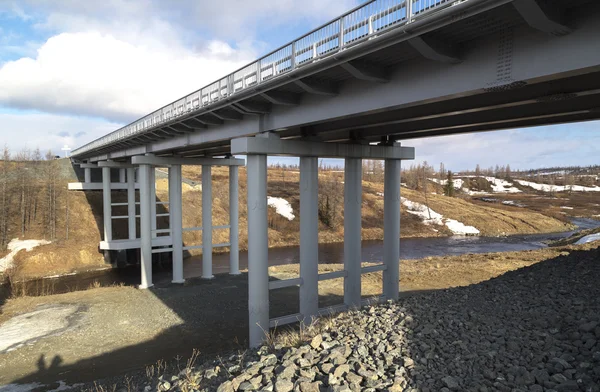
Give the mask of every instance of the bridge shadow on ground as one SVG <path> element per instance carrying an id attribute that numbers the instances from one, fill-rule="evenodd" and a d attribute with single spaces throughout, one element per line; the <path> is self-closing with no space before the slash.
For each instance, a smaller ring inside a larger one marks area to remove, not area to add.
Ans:
<path id="1" fill-rule="evenodd" d="M 485 358 L 471 365 L 471 377 L 461 381 L 464 390 L 470 389 L 475 381 L 483 381 L 483 370 L 500 366 L 506 358 L 522 358 L 526 362 L 532 360 L 532 356 L 519 356 L 520 347 L 529 344 L 522 340 L 535 335 L 545 336 L 554 328 L 566 328 L 568 322 L 600 314 L 600 287 L 596 284 L 600 276 L 600 248 L 586 251 L 572 251 L 570 255 L 556 257 L 471 286 L 448 289 L 402 293 L 400 303 L 404 313 L 415 321 L 404 337 L 403 352 L 414 359 L 415 364 L 410 370 L 411 378 L 422 381 L 420 385 L 437 391 L 443 386 L 431 376 L 445 372 L 456 377 L 455 365 L 450 366 L 447 351 L 451 345 L 465 363 L 479 357 Z M 107 378 L 108 384 L 123 382 L 123 374 L 130 372 L 143 373 L 144 366 L 180 356 L 185 359 L 197 348 L 201 354 L 196 363 L 217 355 L 247 348 L 248 329 L 247 310 L 247 274 L 237 276 L 222 275 L 211 281 L 192 279 L 183 286 L 165 286 L 152 288 L 151 293 L 184 321 L 181 325 L 166 329 L 153 339 L 66 365 L 53 353 L 46 353 L 46 359 L 55 358 L 52 366 L 38 366 L 39 371 L 12 381 L 21 384 L 39 382 L 50 386 L 58 380 L 63 380 L 69 384 Z M 298 309 L 298 288 L 288 288 L 271 292 L 271 317 L 296 313 Z M 320 297 L 320 306 L 336 305 L 343 301 L 341 293 Z M 569 314 L 574 299 L 578 299 L 577 314 Z M 484 351 L 499 353 L 498 357 L 485 355 Z M 369 334 L 370 325 L 366 324 L 363 329 Z M 544 319 L 546 313 L 537 313 L 547 311 L 553 314 Z M 502 338 L 496 334 L 498 330 L 504 331 Z M 563 308 L 552 309 L 557 303 Z M 447 338 L 455 342 L 449 345 Z"/>
<path id="2" fill-rule="evenodd" d="M 169 327 L 150 340 L 96 356 L 80 360 L 75 363 L 64 365 L 60 353 L 45 353 L 43 358 L 36 358 L 38 371 L 15 380 L 8 380 L 9 383 L 23 384 L 38 383 L 45 384 L 38 390 L 44 390 L 56 387 L 59 380 L 71 385 L 75 383 L 87 382 L 122 375 L 128 372 L 143 370 L 145 366 L 155 364 L 158 360 L 172 361 L 177 357 L 183 358 L 183 364 L 196 348 L 201 355 L 198 361 L 221 353 L 247 349 L 248 335 L 248 294 L 247 273 L 236 276 L 218 274 L 214 280 L 203 280 L 199 278 L 188 279 L 184 286 L 167 284 L 157 285 L 147 291 L 177 315 L 183 322 L 179 325 Z M 271 317 L 275 317 L 297 313 L 299 308 L 298 295 L 298 288 L 291 287 L 272 291 L 270 296 Z M 343 297 L 335 295 L 320 296 L 320 303 L 324 306 L 336 305 L 343 302 Z M 107 325 L 107 334 L 119 334 L 117 325 Z M 49 366 L 39 366 L 47 361 L 53 364 Z M 139 312 L 144 313 L 144 309 L 140 307 Z"/>

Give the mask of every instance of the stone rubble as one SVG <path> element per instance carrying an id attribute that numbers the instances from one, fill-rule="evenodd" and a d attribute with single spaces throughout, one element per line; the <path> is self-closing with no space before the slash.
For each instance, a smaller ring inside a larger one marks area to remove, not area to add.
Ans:
<path id="1" fill-rule="evenodd" d="M 148 387 L 147 391 L 206 391 L 343 392 L 366 391 L 410 392 L 457 391 L 490 392 L 562 392 L 567 391 L 600 392 L 600 253 L 598 249 L 586 252 L 576 252 L 509 273 L 481 284 L 406 297 L 395 303 L 387 303 L 341 314 L 331 320 L 327 329 L 298 347 L 266 346 L 250 354 L 236 355 L 172 377 L 164 377 Z"/>

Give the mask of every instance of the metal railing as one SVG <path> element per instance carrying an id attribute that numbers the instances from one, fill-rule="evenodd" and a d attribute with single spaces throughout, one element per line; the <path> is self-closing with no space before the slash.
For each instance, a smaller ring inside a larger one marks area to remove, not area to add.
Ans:
<path id="1" fill-rule="evenodd" d="M 175 118 L 195 112 L 199 112 L 225 98 L 234 96 L 248 88 L 289 73 L 309 64 L 348 48 L 359 44 L 378 34 L 404 25 L 425 16 L 431 12 L 451 5 L 457 0 L 371 0 L 334 20 L 310 32 L 298 39 L 270 53 L 256 61 L 211 84 L 184 97 L 128 125 L 72 151 L 72 157 L 123 141 Z"/>

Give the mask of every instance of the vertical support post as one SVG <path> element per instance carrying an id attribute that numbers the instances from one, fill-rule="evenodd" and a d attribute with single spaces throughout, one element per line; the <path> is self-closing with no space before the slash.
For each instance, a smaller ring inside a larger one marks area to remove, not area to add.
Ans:
<path id="1" fill-rule="evenodd" d="M 344 281 L 344 303 L 351 308 L 360 307 L 361 301 L 361 216 L 362 194 L 362 160 L 354 158 L 345 158 L 344 207 L 344 267 L 347 274 Z"/>
<path id="2" fill-rule="evenodd" d="M 120 168 L 119 171 L 119 182 L 121 183 L 125 183 L 126 181 L 126 169 L 124 168 Z"/>
<path id="3" fill-rule="evenodd" d="M 341 17 L 340 20 L 340 27 L 339 38 L 339 42 L 338 46 L 340 50 L 343 48 L 344 44 L 344 35 L 345 37 L 344 31 L 345 27 L 344 26 L 344 17 Z"/>
<path id="4" fill-rule="evenodd" d="M 268 237 L 267 214 L 267 155 L 247 155 L 248 174 L 247 189 L 248 195 L 247 199 L 248 207 L 248 281 L 249 339 L 250 347 L 257 347 L 263 342 L 265 334 L 269 327 L 269 300 L 268 277 Z"/>
<path id="5" fill-rule="evenodd" d="M 136 227 L 136 223 L 135 184 L 135 168 L 127 168 L 127 188 L 128 210 L 128 227 L 129 239 L 133 240 L 137 238 Z"/>
<path id="6" fill-rule="evenodd" d="M 318 157 L 300 157 L 300 276 L 302 279 L 302 284 L 300 287 L 300 312 L 308 323 L 312 322 L 311 318 L 318 315 Z"/>
<path id="7" fill-rule="evenodd" d="M 155 175 L 156 169 L 153 165 L 150 171 L 149 181 L 151 206 L 151 222 L 152 238 L 156 238 L 157 236 L 156 232 L 157 228 L 157 223 L 156 190 L 156 179 Z"/>
<path id="8" fill-rule="evenodd" d="M 238 166 L 229 166 L 229 195 L 230 217 L 230 275 L 240 275 L 239 266 L 239 203 L 238 180 Z"/>
<path id="9" fill-rule="evenodd" d="M 104 241 L 112 241 L 112 209 L 111 186 L 111 169 L 108 167 L 102 167 L 103 191 L 103 200 L 104 234 Z"/>
<path id="10" fill-rule="evenodd" d="M 153 286 L 152 281 L 152 227 L 151 220 L 152 216 L 151 211 L 154 202 L 151 198 L 151 188 L 153 187 L 151 181 L 151 172 L 155 169 L 149 165 L 140 165 L 139 171 L 140 189 L 140 219 L 141 255 L 141 281 L 140 288 L 145 289 Z"/>
<path id="11" fill-rule="evenodd" d="M 383 294 L 386 300 L 397 300 L 399 296 L 399 273 L 400 229 L 400 186 L 401 160 L 385 160 L 384 187 L 384 254 L 383 258 L 386 269 L 383 273 Z"/>
<path id="12" fill-rule="evenodd" d="M 85 168 L 84 169 L 84 182 L 87 183 L 91 183 L 91 168 L 87 167 Z"/>
<path id="13" fill-rule="evenodd" d="M 413 0 L 406 0 L 406 6 L 405 4 L 406 14 L 406 23 L 410 23 L 412 22 L 412 18 L 413 10 L 412 11 Z"/>
<path id="14" fill-rule="evenodd" d="M 173 258 L 173 278 L 172 283 L 184 283 L 183 268 L 183 258 L 182 221 L 182 176 L 181 165 L 172 165 L 169 169 L 169 200 L 170 222 L 170 227 L 172 240 Z"/>
<path id="15" fill-rule="evenodd" d="M 203 165 L 202 168 L 202 279 L 210 279 L 214 278 L 212 271 L 212 186 L 211 165 Z"/>

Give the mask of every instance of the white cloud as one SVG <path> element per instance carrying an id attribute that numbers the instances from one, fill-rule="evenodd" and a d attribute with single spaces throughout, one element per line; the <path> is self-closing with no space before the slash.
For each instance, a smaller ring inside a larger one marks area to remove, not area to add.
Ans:
<path id="1" fill-rule="evenodd" d="M 15 153 L 26 148 L 32 150 L 39 148 L 44 153 L 50 149 L 56 154 L 61 154 L 60 148 L 66 144 L 72 147 L 82 145 L 107 133 L 121 126 L 121 124 L 108 122 L 100 119 L 67 116 L 39 113 L 0 113 L 0 149 L 6 144 Z"/>
<path id="2" fill-rule="evenodd" d="M 234 49 L 224 42 L 212 41 L 200 51 L 195 52 L 176 46 L 170 48 L 135 45 L 119 40 L 112 36 L 91 32 L 87 33 L 64 33 L 51 38 L 39 49 L 36 58 L 24 58 L 4 64 L 0 69 L 0 104 L 21 109 L 34 109 L 49 112 L 97 116 L 116 121 L 132 120 L 162 106 L 211 82 L 251 60 L 256 55 L 250 50 Z"/>
<path id="3" fill-rule="evenodd" d="M 305 20 L 321 22 L 348 9 L 356 0 L 323 1 L 309 0 L 302 2 L 287 0 L 274 2 L 265 0 L 251 1 L 232 0 L 210 1 L 180 1 L 166 2 L 154 0 L 83 2 L 68 0 L 23 0 L 17 8 L 14 2 L 0 0 L 0 12 L 11 13 L 16 17 L 30 19 L 37 30 L 54 34 L 38 48 L 35 54 L 0 64 L 0 105 L 18 109 L 32 109 L 46 112 L 103 117 L 112 121 L 129 122 L 214 81 L 258 57 L 258 48 L 264 49 L 266 45 L 253 39 L 259 29 Z M 229 43 L 217 37 L 232 38 L 234 43 Z"/>

